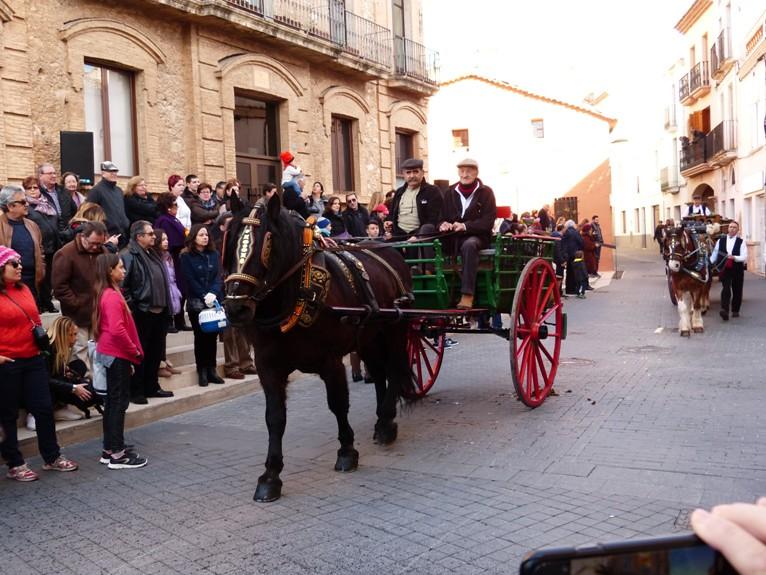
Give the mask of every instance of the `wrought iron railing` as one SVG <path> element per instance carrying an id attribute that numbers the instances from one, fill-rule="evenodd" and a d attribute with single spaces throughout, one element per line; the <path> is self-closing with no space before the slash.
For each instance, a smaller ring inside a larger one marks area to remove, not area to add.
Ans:
<path id="1" fill-rule="evenodd" d="M 429 83 L 436 84 L 439 66 L 438 53 L 429 49 L 422 45 L 407 38 L 396 36 L 394 39 L 394 70 L 397 75 L 412 77 L 419 80 Z"/>
<path id="2" fill-rule="evenodd" d="M 709 158 L 714 158 L 718 155 L 736 151 L 736 121 L 732 120 L 726 120 L 721 122 L 710 131 L 706 136 L 706 149 Z"/>
<path id="3" fill-rule="evenodd" d="M 410 39 L 402 37 L 393 37 L 389 29 L 343 8 L 343 3 L 336 0 L 226 0 L 229 4 L 271 21 L 287 26 L 308 35 L 332 42 L 344 51 L 355 56 L 391 70 L 398 76 L 405 76 L 434 85 L 438 82 L 439 54 Z"/>
<path id="4" fill-rule="evenodd" d="M 390 69 L 391 63 L 391 30 L 346 10 L 345 15 L 345 42 L 344 49 L 358 57 L 366 59 Z"/>
<path id="5" fill-rule="evenodd" d="M 696 64 L 689 72 L 689 83 L 690 91 L 692 95 L 697 91 L 704 87 L 708 87 L 710 82 L 708 67 L 708 61 L 703 61 Z"/>
<path id="6" fill-rule="evenodd" d="M 711 49 L 710 71 L 711 75 L 715 77 L 718 73 L 722 71 L 725 63 L 731 59 L 731 43 L 728 29 L 725 29 L 720 32 L 716 42 Z"/>
<path id="7" fill-rule="evenodd" d="M 231 4 L 260 15 L 264 15 L 264 0 L 228 0 L 229 4 Z"/>
<path id="8" fill-rule="evenodd" d="M 705 151 L 706 147 L 706 138 L 704 137 L 699 138 L 699 139 L 682 146 L 680 157 L 680 168 L 681 172 L 702 164 L 706 163 L 706 155 Z"/>
<path id="9" fill-rule="evenodd" d="M 683 102 L 685 100 L 689 97 L 690 93 L 689 73 L 686 73 L 679 81 L 679 101 Z"/>

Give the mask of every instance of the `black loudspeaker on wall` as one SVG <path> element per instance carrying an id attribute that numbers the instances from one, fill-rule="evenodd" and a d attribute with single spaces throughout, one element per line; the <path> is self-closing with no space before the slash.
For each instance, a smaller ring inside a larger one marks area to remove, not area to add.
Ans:
<path id="1" fill-rule="evenodd" d="M 82 183 L 94 184 L 94 155 L 93 132 L 60 131 L 60 138 L 61 168 L 61 173 L 69 172 L 73 172 L 79 176 Z"/>

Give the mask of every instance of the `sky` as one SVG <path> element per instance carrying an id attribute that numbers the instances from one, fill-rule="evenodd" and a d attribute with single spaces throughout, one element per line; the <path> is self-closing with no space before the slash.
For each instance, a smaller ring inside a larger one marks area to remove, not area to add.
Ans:
<path id="1" fill-rule="evenodd" d="M 665 72 L 680 55 L 680 35 L 673 27 L 691 4 L 691 0 L 423 0 L 424 44 L 440 52 L 441 80 L 472 72 L 478 72 L 544 95 L 580 105 L 589 93 L 608 92 L 610 96 L 601 106 L 602 112 L 619 118 L 623 128 L 633 129 L 645 126 L 649 117 L 654 118 L 669 100 L 669 88 L 661 82 Z"/>

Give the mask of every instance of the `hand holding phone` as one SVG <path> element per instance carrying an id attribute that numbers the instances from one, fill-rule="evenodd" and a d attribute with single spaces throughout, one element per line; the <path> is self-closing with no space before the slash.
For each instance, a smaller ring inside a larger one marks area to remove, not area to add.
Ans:
<path id="1" fill-rule="evenodd" d="M 715 506 L 710 512 L 698 509 L 691 516 L 691 525 L 698 536 L 712 547 L 720 551 L 740 574 L 745 575 L 762 574 L 766 563 L 766 498 L 762 497 L 754 504 L 739 503 Z"/>

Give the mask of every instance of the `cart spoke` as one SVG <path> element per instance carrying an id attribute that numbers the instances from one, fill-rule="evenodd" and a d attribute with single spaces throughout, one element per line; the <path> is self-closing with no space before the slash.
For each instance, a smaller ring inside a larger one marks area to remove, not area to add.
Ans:
<path id="1" fill-rule="evenodd" d="M 551 364 L 555 365 L 556 362 L 550 353 L 544 345 L 541 345 L 539 349 L 542 351 L 551 363 Z"/>
<path id="2" fill-rule="evenodd" d="M 428 371 L 430 377 L 433 377 L 434 373 L 434 372 L 426 352 L 424 348 L 421 347 L 420 350 L 425 366 Z"/>
<path id="3" fill-rule="evenodd" d="M 537 357 L 539 367 L 544 381 L 546 385 L 549 383 L 549 376 L 544 364 L 544 361 L 540 352 L 540 349 L 544 349 L 543 345 L 535 348 L 535 352 Z"/>
<path id="4" fill-rule="evenodd" d="M 541 316 L 540 320 L 541 324 L 543 322 L 547 319 L 563 305 L 560 303 L 558 304 L 553 306 Z"/>
<path id="5" fill-rule="evenodd" d="M 555 283 L 551 282 L 546 291 L 541 301 L 539 307 L 538 305 L 536 316 L 540 316 L 545 310 L 545 306 L 551 297 L 555 289 Z"/>

